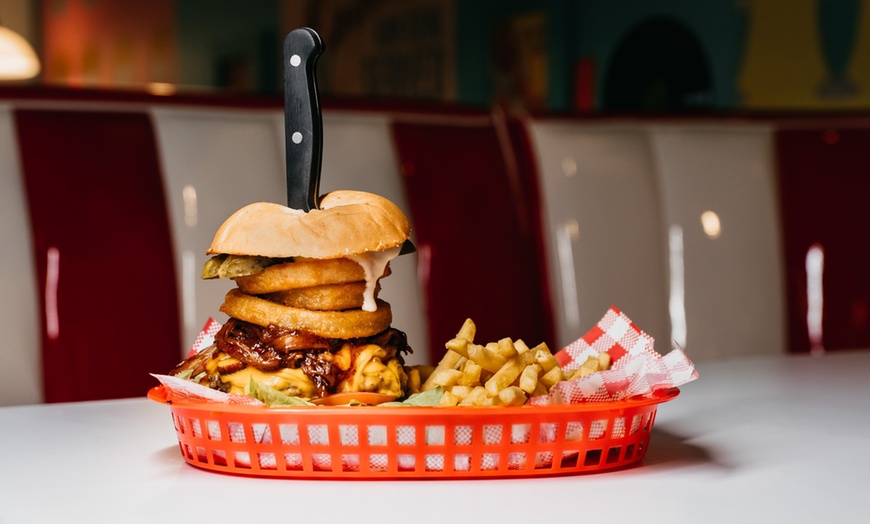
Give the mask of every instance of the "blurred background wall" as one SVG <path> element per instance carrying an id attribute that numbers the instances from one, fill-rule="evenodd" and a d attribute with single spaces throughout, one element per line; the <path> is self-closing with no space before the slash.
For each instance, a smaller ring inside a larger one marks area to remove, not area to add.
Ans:
<path id="1" fill-rule="evenodd" d="M 613 111 L 694 111 L 858 109 L 870 106 L 870 8 L 865 0 L 711 0 L 699 3 L 688 0 L 625 0 L 616 8 L 606 0 L 374 0 L 265 0 L 244 4 L 227 0 L 156 0 L 148 3 L 125 0 L 12 0 L 0 5 L 2 23 L 21 32 L 44 56 L 44 71 L 36 83 L 81 87 L 141 89 L 229 90 L 265 94 L 280 92 L 280 42 L 290 29 L 305 25 L 315 27 L 330 45 L 321 63 L 322 93 L 334 96 L 445 101 L 484 107 L 500 102 L 529 109 L 564 112 Z"/>

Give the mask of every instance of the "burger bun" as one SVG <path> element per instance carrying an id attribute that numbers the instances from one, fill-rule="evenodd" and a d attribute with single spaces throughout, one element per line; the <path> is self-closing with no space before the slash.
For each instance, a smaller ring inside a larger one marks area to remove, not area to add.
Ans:
<path id="1" fill-rule="evenodd" d="M 336 258 L 389 249 L 403 244 L 410 236 L 410 226 L 406 216 L 398 207 L 386 198 L 366 192 L 342 190 L 329 193 L 322 198 L 319 208 L 307 213 L 275 203 L 260 202 L 245 206 L 229 217 L 218 230 L 207 253 L 212 254 L 246 255 L 276 258 L 302 257 L 320 259 Z"/>

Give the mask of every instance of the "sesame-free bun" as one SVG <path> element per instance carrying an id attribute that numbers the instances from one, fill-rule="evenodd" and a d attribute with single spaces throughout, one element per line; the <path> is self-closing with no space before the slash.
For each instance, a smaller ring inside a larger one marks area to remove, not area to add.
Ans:
<path id="1" fill-rule="evenodd" d="M 262 202 L 250 204 L 237 211 L 218 228 L 207 254 L 253 255 L 276 258 L 301 257 L 324 259 L 337 258 L 372 251 L 380 251 L 401 245 L 410 235 L 409 222 L 401 210 L 389 200 L 374 194 L 357 191 L 334 191 L 324 196 L 320 203 L 320 208 L 307 213 L 278 204 Z"/>

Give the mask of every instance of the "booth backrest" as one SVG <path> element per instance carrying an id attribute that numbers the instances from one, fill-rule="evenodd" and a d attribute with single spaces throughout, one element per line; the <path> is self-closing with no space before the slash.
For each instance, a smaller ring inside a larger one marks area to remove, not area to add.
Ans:
<path id="1" fill-rule="evenodd" d="M 42 317 L 41 354 L 44 399 L 49 402 L 75 401 L 140 395 L 154 381 L 147 375 L 151 370 L 170 369 L 178 362 L 179 331 L 175 268 L 163 185 L 151 121 L 145 112 L 92 112 L 22 108 L 14 113 L 33 238 L 33 251 Z"/>
<path id="2" fill-rule="evenodd" d="M 776 168 L 772 153 L 772 126 L 760 125 L 703 123 L 690 125 L 659 125 L 650 130 L 651 140 L 667 239 L 665 243 L 669 260 L 681 258 L 682 275 L 672 277 L 680 280 L 682 304 L 671 302 L 671 317 L 683 321 L 682 342 L 691 355 L 696 349 L 706 358 L 718 358 L 747 354 L 779 353 L 785 351 L 785 299 L 781 235 L 776 186 Z M 701 218 L 709 215 L 706 232 Z M 672 264 L 670 274 L 676 275 Z"/>
<path id="3" fill-rule="evenodd" d="M 870 216 L 867 209 L 870 192 L 870 122 L 840 122 L 825 126 L 803 124 L 777 130 L 774 149 L 779 168 L 778 186 L 781 197 L 785 257 L 784 270 L 787 284 L 788 344 L 790 349 L 799 352 L 865 348 L 870 347 Z"/>
<path id="4" fill-rule="evenodd" d="M 582 335 L 601 318 L 602 314 L 613 304 L 621 309 L 639 326 L 661 342 L 667 344 L 668 336 L 667 293 L 655 168 L 646 131 L 636 126 L 595 125 L 561 120 L 532 122 L 530 126 L 539 162 L 549 260 L 556 300 L 554 310 L 558 329 L 557 346 L 568 344 Z"/>
<path id="5" fill-rule="evenodd" d="M 18 148 L 18 144 L 13 105 L 2 105 L 0 109 L 0 181 L 3 185 L 0 190 L 0 251 L 3 261 L 0 271 L 0 287 L 4 296 L 0 306 L 0 328 L 4 333 L 4 340 L 0 347 L 0 405 L 34 403 L 43 401 L 40 344 L 41 323 L 40 318 L 40 290 L 37 285 L 33 251 L 34 239 L 31 230 L 24 180 L 21 176 Z"/>

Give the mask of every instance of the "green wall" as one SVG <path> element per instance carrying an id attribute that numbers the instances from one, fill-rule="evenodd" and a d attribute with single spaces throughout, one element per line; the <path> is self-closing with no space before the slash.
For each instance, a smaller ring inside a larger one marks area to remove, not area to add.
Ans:
<path id="1" fill-rule="evenodd" d="M 242 2 L 234 0 L 179 0 L 177 4 L 177 18 L 180 55 L 180 84 L 191 86 L 213 86 L 218 88 L 233 87 L 228 85 L 235 76 L 237 83 L 242 82 L 241 90 L 263 93 L 279 92 L 281 88 L 281 47 L 283 39 L 279 26 L 280 7 L 278 0 L 258 0 L 250 2 Z"/>
<path id="2" fill-rule="evenodd" d="M 574 69 L 578 59 L 592 59 L 596 66 L 598 104 L 609 62 L 621 39 L 638 23 L 653 16 L 669 16 L 687 25 L 700 41 L 708 56 L 714 86 L 713 107 L 731 110 L 739 105 L 735 84 L 742 56 L 747 14 L 740 6 L 740 0 L 499 0 L 454 0 L 456 28 L 457 101 L 462 104 L 485 107 L 491 104 L 493 90 L 492 63 L 494 29 L 499 22 L 518 14 L 541 12 L 547 16 L 548 92 L 546 110 L 570 111 L 574 97 Z M 261 93 L 281 92 L 281 55 L 280 0 L 241 2 L 230 0 L 178 0 L 178 28 L 181 64 L 181 84 L 223 87 L 247 78 L 250 90 Z"/>
<path id="3" fill-rule="evenodd" d="M 737 103 L 735 80 L 742 55 L 746 19 L 738 0 L 707 0 L 703 1 L 681 0 L 544 0 L 540 1 L 522 0 L 489 1 L 483 0 L 456 0 L 458 85 L 459 102 L 474 105 L 488 105 L 493 88 L 489 66 L 489 58 L 492 52 L 492 31 L 494 24 L 505 17 L 531 11 L 544 11 L 548 17 L 549 88 L 548 109 L 556 111 L 570 110 L 573 97 L 573 72 L 576 61 L 581 58 L 592 58 L 596 65 L 597 94 L 601 91 L 609 62 L 620 41 L 633 26 L 650 17 L 669 16 L 681 21 L 693 30 L 707 52 L 714 84 L 714 107 L 719 108 L 733 108 Z"/>

